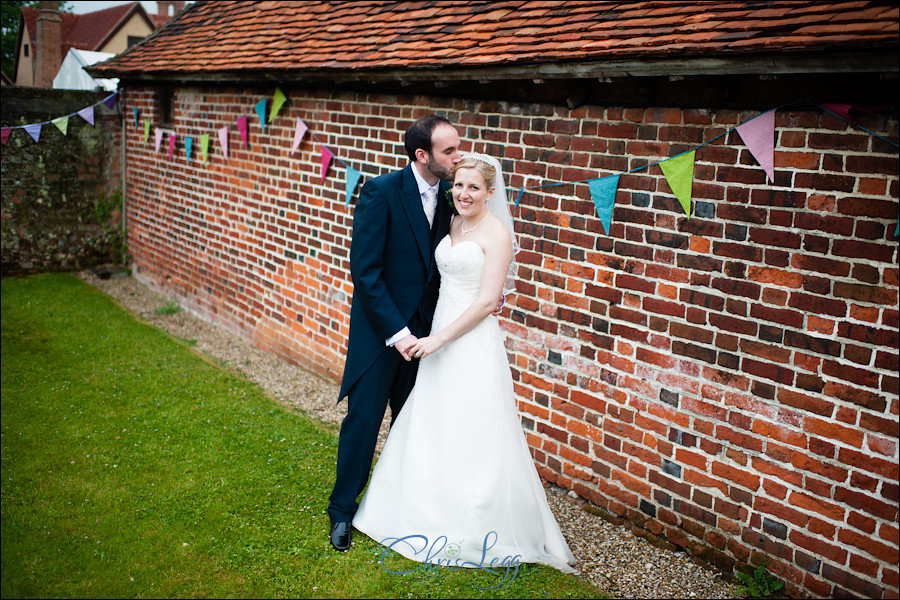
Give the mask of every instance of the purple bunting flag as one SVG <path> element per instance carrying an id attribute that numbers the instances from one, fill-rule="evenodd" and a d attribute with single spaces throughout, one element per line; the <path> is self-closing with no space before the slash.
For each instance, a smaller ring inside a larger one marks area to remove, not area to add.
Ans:
<path id="1" fill-rule="evenodd" d="M 94 106 L 90 106 L 78 111 L 77 114 L 87 121 L 90 125 L 94 125 Z"/>
<path id="2" fill-rule="evenodd" d="M 610 229 L 615 197 L 619 181 L 620 174 L 599 178 L 588 181 L 591 195 L 593 201 L 599 218 L 607 236 L 610 234 Z"/>
<path id="3" fill-rule="evenodd" d="M 42 124 L 38 123 L 24 126 L 25 131 L 31 136 L 36 143 L 39 141 L 40 136 L 41 132 Z"/>
<path id="4" fill-rule="evenodd" d="M 117 98 L 118 94 L 114 93 L 103 100 L 103 104 L 107 106 L 107 108 L 112 109 L 114 108 Z"/>
<path id="5" fill-rule="evenodd" d="M 320 183 L 324 183 L 327 173 L 328 168 L 332 161 L 334 155 L 331 151 L 324 146 L 321 146 L 321 167 L 322 165 L 321 174 L 321 179 Z"/>
<path id="6" fill-rule="evenodd" d="M 750 152 L 766 173 L 770 183 L 774 183 L 774 124 L 775 110 L 770 110 L 736 127 L 737 131 Z"/>

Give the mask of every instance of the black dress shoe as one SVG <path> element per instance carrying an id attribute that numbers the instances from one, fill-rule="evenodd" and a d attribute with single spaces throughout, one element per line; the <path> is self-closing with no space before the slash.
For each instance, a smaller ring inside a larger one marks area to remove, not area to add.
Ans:
<path id="1" fill-rule="evenodd" d="M 349 550 L 351 543 L 351 533 L 352 527 L 351 522 L 331 522 L 330 540 L 333 547 L 338 551 L 343 552 Z"/>

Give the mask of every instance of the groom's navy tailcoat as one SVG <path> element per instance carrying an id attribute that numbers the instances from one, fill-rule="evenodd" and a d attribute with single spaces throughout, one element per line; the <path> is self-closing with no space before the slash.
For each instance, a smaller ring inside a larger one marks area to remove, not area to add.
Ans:
<path id="1" fill-rule="evenodd" d="M 433 230 L 429 227 L 411 164 L 401 170 L 389 173 L 368 181 L 363 187 L 355 211 L 351 245 L 350 268 L 354 288 L 351 311 L 348 350 L 339 397 L 339 401 L 350 393 L 354 385 L 383 352 L 398 352 L 393 348 L 387 347 L 384 342 L 407 326 L 416 337 L 428 335 L 437 299 L 440 279 L 434 259 L 434 250 L 439 241 L 448 233 L 451 213 L 445 194 L 450 184 L 440 181 Z"/>

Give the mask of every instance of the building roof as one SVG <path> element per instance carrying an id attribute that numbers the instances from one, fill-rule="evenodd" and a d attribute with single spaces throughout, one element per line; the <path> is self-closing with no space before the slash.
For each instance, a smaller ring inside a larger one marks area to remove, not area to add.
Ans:
<path id="1" fill-rule="evenodd" d="M 144 19 L 151 29 L 156 29 L 160 24 L 147 13 L 139 1 L 125 4 L 85 14 L 60 13 L 61 22 L 60 26 L 61 56 L 66 56 L 70 48 L 93 51 L 99 51 L 115 33 L 136 13 Z M 22 7 L 22 15 L 31 40 L 37 41 L 37 20 L 40 9 L 31 7 Z"/>
<path id="2" fill-rule="evenodd" d="M 276 77 L 361 79 L 434 77 L 438 69 L 442 78 L 462 78 L 500 69 L 510 77 L 559 77 L 620 68 L 675 73 L 688 68 L 699 74 L 728 59 L 731 68 L 741 60 L 760 73 L 792 68 L 801 55 L 806 62 L 818 60 L 829 70 L 846 63 L 848 69 L 897 71 L 898 7 L 889 2 L 858 0 L 824 1 L 775 0 L 763 2 L 644 1 L 624 2 L 586 0 L 542 1 L 527 0 L 382 2 L 373 0 L 281 2 L 216 2 L 200 0 L 189 7 L 161 31 L 113 60 L 90 68 L 96 74 L 134 79 L 175 78 L 185 80 L 267 79 Z M 884 56 L 874 64 L 870 53 L 874 51 Z M 847 61 L 834 60 L 841 53 L 851 58 Z M 851 57 L 862 53 L 867 57 L 854 62 Z"/>

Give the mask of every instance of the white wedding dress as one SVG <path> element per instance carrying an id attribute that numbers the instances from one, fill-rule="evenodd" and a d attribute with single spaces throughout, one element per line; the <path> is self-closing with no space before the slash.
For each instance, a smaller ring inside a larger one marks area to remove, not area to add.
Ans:
<path id="1" fill-rule="evenodd" d="M 527 563 L 544 563 L 565 572 L 574 572 L 575 560 L 549 507 L 523 433 L 514 400 L 512 379 L 497 318 L 489 316 L 467 333 L 421 361 L 415 386 L 393 425 L 366 492 L 353 521 L 355 528 L 410 559 L 436 565 L 482 567 Z M 433 333 L 454 321 L 478 296 L 485 254 L 475 242 L 461 241 L 453 245 L 448 235 L 438 245 L 435 256 L 441 276 L 440 294 L 433 321 Z"/>

